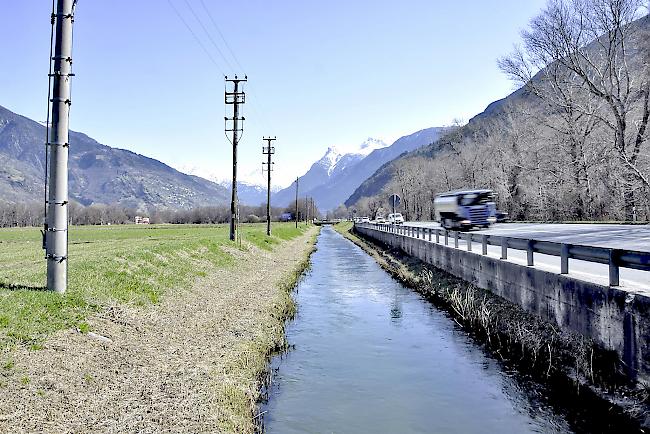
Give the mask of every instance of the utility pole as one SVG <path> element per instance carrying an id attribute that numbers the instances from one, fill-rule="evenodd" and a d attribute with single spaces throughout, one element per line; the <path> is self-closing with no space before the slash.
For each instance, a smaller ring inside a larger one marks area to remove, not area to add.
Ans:
<path id="1" fill-rule="evenodd" d="M 52 24 L 55 28 L 54 56 L 49 60 L 54 62 L 54 67 L 50 78 L 53 79 L 52 96 L 50 100 L 52 125 L 47 144 L 49 173 L 45 174 L 48 180 L 49 188 L 46 205 L 47 212 L 44 230 L 44 244 L 47 262 L 47 288 L 62 294 L 67 288 L 68 242 L 68 169 L 69 139 L 69 115 L 71 103 L 71 91 L 70 82 L 72 75 L 72 35 L 76 0 L 57 0 L 56 12 L 52 14 Z"/>
<path id="2" fill-rule="evenodd" d="M 308 223 L 312 221 L 313 221 L 313 207 L 312 205 L 313 199 L 311 196 L 308 200 L 307 204 L 308 210 L 307 217 Z"/>
<path id="3" fill-rule="evenodd" d="M 245 118 L 239 116 L 239 105 L 245 103 L 245 93 L 240 88 L 241 83 L 247 82 L 247 75 L 244 79 L 240 79 L 235 75 L 234 79 L 228 79 L 228 76 L 225 77 L 226 84 L 233 83 L 233 91 L 229 92 L 226 88 L 225 95 L 225 105 L 233 105 L 233 118 L 225 117 L 225 133 L 232 132 L 233 162 L 233 176 L 232 185 L 231 208 L 230 231 L 230 240 L 235 242 L 237 215 L 237 150 L 238 142 L 240 137 L 239 133 L 243 132 L 243 122 Z M 228 121 L 232 121 L 232 128 L 229 128 Z M 238 124 L 242 120 L 242 125 Z"/>
<path id="4" fill-rule="evenodd" d="M 297 177 L 296 180 L 296 189 L 295 206 L 296 210 L 295 223 L 296 228 L 298 228 L 298 220 L 299 216 L 298 209 L 298 203 L 299 183 L 299 177 Z"/>
<path id="5" fill-rule="evenodd" d="M 272 155 L 275 153 L 275 148 L 271 146 L 272 142 L 276 140 L 276 136 L 272 138 L 268 137 L 262 139 L 268 142 L 266 147 L 263 146 L 263 154 L 267 156 L 267 162 L 263 164 L 263 172 L 264 170 L 264 164 L 266 164 L 267 178 L 267 236 L 271 236 L 271 173 L 273 169 Z"/>

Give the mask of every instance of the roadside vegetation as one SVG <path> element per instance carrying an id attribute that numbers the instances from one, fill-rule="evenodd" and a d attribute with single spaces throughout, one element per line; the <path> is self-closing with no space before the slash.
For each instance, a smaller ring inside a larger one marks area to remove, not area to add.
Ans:
<path id="1" fill-rule="evenodd" d="M 141 305 L 156 304 L 168 289 L 191 285 L 197 277 L 204 276 L 212 268 L 234 266 L 233 256 L 228 250 L 234 248 L 228 239 L 228 228 L 224 225 L 121 225 L 73 227 L 70 232 L 69 290 L 62 296 L 44 290 L 46 265 L 41 248 L 41 234 L 38 228 L 17 228 L 0 230 L 0 346 L 5 348 L 18 344 L 38 347 L 43 339 L 56 330 L 72 327 L 87 330 L 86 319 L 89 315 L 115 303 Z M 297 229 L 291 224 L 275 224 L 272 237 L 265 236 L 265 225 L 242 225 L 242 246 L 237 248 L 246 250 L 250 244 L 268 251 L 284 240 L 295 238 L 304 232 L 305 225 Z"/>

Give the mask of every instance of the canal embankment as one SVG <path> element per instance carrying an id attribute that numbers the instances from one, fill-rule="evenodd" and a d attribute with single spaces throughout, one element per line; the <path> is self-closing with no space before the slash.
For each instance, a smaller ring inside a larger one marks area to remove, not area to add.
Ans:
<path id="1" fill-rule="evenodd" d="M 336 433 L 474 433 L 595 432 L 594 427 L 607 426 L 592 418 L 576 418 L 550 403 L 543 391 L 525 388 L 499 361 L 488 354 L 457 326 L 453 319 L 387 273 L 364 251 L 335 232 L 330 225 L 321 231 L 309 270 L 299 282 L 294 293 L 298 312 L 286 327 L 288 350 L 273 359 L 268 401 L 260 410 L 264 415 L 265 432 L 269 434 Z"/>
<path id="2" fill-rule="evenodd" d="M 617 353 L 603 346 L 594 339 L 569 329 L 563 328 L 511 301 L 431 265 L 432 253 L 414 246 L 391 245 L 352 230 L 351 225 L 342 225 L 336 229 L 375 258 L 379 264 L 396 278 L 418 291 L 454 317 L 455 321 L 497 357 L 509 363 L 515 363 L 521 371 L 533 373 L 539 381 L 578 391 L 581 401 L 590 396 L 596 406 L 604 404 L 604 411 L 610 408 L 620 415 L 631 418 L 641 425 L 648 426 L 648 386 L 642 381 L 631 383 L 627 374 L 628 370 Z"/>

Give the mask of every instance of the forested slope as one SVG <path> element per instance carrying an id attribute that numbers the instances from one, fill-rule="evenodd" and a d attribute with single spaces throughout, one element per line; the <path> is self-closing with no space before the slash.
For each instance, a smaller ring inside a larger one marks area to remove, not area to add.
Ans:
<path id="1" fill-rule="evenodd" d="M 387 207 L 386 199 L 391 192 L 403 196 L 403 209 L 410 219 L 429 219 L 433 217 L 432 198 L 439 192 L 462 188 L 491 187 L 497 194 L 498 206 L 516 219 L 565 220 L 602 219 L 648 219 L 650 215 L 650 148 L 648 144 L 650 19 L 647 15 L 639 18 L 638 4 L 628 0 L 621 2 L 603 1 L 589 10 L 578 8 L 576 1 L 566 0 L 550 4 L 522 35 L 523 47 L 498 62 L 501 69 L 523 87 L 504 99 L 490 104 L 485 111 L 431 145 L 385 164 L 359 187 L 345 203 L 369 214 L 380 207 Z"/>

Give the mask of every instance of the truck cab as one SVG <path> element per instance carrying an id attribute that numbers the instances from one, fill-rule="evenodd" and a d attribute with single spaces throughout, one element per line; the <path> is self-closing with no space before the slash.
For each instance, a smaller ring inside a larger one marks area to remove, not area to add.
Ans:
<path id="1" fill-rule="evenodd" d="M 496 205 L 494 201 L 494 196 L 492 190 L 482 189 L 480 190 L 465 190 L 449 192 L 437 195 L 434 200 L 434 206 L 436 219 L 444 229 L 455 229 L 468 230 L 474 227 L 487 227 L 496 222 Z"/>

